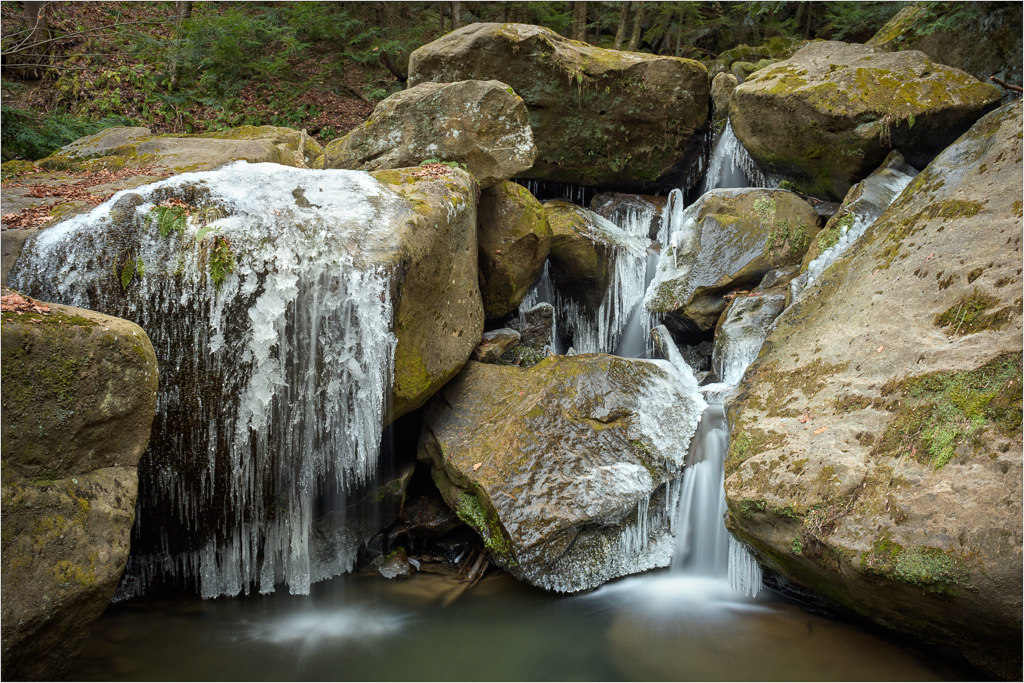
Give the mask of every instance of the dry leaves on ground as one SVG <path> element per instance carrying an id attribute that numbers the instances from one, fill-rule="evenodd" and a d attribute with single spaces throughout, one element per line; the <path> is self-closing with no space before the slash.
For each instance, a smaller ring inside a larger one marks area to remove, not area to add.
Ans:
<path id="1" fill-rule="evenodd" d="M 46 314 L 50 312 L 50 307 L 35 300 L 28 297 L 24 297 L 17 293 L 12 293 L 0 297 L 0 312 L 8 312 L 31 313 Z"/>

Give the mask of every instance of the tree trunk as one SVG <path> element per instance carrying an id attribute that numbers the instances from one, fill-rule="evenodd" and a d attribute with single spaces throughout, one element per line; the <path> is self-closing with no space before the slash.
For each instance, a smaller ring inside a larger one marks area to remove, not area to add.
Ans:
<path id="1" fill-rule="evenodd" d="M 439 35 L 440 36 L 445 34 L 445 14 L 446 2 L 438 2 L 438 9 L 439 23 L 438 27 Z"/>
<path id="2" fill-rule="evenodd" d="M 458 29 L 462 26 L 461 21 L 461 3 L 459 0 L 450 1 L 450 5 L 452 24 L 452 30 Z"/>
<path id="3" fill-rule="evenodd" d="M 25 31 L 21 32 L 9 54 L 5 55 L 5 64 L 13 75 L 28 80 L 37 80 L 43 77 L 49 49 L 50 34 L 45 9 L 49 2 L 33 1 L 25 1 L 23 5 L 25 24 Z"/>
<path id="4" fill-rule="evenodd" d="M 614 49 L 621 50 L 625 41 L 627 29 L 630 3 L 622 1 L 618 26 L 615 37 Z"/>
<path id="5" fill-rule="evenodd" d="M 577 0 L 573 2 L 572 39 L 580 41 L 584 41 L 586 37 L 585 33 L 586 29 L 586 10 L 587 2 L 585 1 Z"/>
<path id="6" fill-rule="evenodd" d="M 173 91 L 177 89 L 181 74 L 181 65 L 180 58 L 182 35 L 182 25 L 185 20 L 191 18 L 193 2 L 190 0 L 176 2 L 176 9 L 175 46 L 171 58 L 170 70 L 171 74 L 169 86 L 169 90 Z"/>
<path id="7" fill-rule="evenodd" d="M 645 6 L 645 2 L 636 2 L 636 13 L 634 19 L 632 34 L 628 45 L 627 50 L 632 51 L 638 50 L 643 30 L 642 28 Z"/>

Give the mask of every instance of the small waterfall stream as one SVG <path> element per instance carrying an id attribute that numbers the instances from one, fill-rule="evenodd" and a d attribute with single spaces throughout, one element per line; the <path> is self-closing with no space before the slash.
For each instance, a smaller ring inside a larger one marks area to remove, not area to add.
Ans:
<path id="1" fill-rule="evenodd" d="M 501 575 L 487 577 L 453 609 L 438 606 L 437 596 L 446 579 L 421 572 L 404 581 L 382 581 L 376 576 L 343 575 L 310 587 L 317 570 L 284 577 L 307 596 L 278 593 L 234 600 L 140 599 L 113 606 L 96 626 L 88 649 L 71 674 L 74 680 L 134 680 L 157 679 L 459 680 L 489 671 L 511 680 L 714 680 L 937 679 L 951 674 L 865 631 L 811 614 L 772 591 L 760 591 L 760 569 L 746 548 L 724 529 L 723 465 L 729 443 L 722 397 L 733 389 L 758 351 L 748 348 L 721 360 L 730 368 L 723 383 L 701 387 L 677 348 L 671 342 L 664 351 L 684 392 L 704 395 L 707 405 L 690 446 L 683 477 L 668 483 L 661 505 L 640 501 L 636 526 L 639 533 L 655 517 L 674 519 L 676 547 L 671 569 L 615 580 L 588 594 L 557 598 Z M 307 369 L 287 369 L 288 385 L 324 396 L 363 373 L 387 377 L 393 340 L 387 332 L 386 273 L 342 286 L 350 269 L 347 262 L 326 264 L 313 285 L 298 277 L 292 288 L 271 286 L 256 278 L 259 264 L 244 267 L 226 287 L 228 292 L 288 291 L 261 307 L 248 303 L 234 312 L 261 320 L 253 345 L 326 344 L 336 365 L 353 377 L 317 377 Z M 638 216 L 611 228 L 637 243 L 607 301 L 607 317 L 572 316 L 554 288 L 548 268 L 522 309 L 544 300 L 563 310 L 556 320 L 555 353 L 564 353 L 557 331 L 583 349 L 634 357 L 650 356 L 648 331 L 657 323 L 642 306 L 644 291 L 651 283 L 659 252 L 646 243 L 651 217 Z M 226 574 L 260 558 L 263 547 L 289 549 L 289 559 L 310 562 L 291 551 L 316 534 L 300 511 L 279 524 L 280 541 L 261 529 L 257 541 L 227 546 L 229 551 L 183 568 L 181 558 L 172 559 L 172 570 L 212 573 L 208 595 L 241 585 Z M 727 128 L 713 154 L 706 189 L 747 184 L 739 146 Z M 370 440 L 361 424 L 376 425 L 376 435 L 358 453 L 374 451 L 380 431 L 377 413 L 351 413 L 329 404 L 332 429 Z M 685 222 L 684 192 L 674 189 L 663 212 L 660 243 L 669 245 Z M 269 380 L 251 388 L 278 420 L 286 416 L 294 395 Z M 317 444 L 321 426 L 292 419 L 281 439 L 303 453 Z M 365 469 L 364 457 L 346 449 L 344 460 L 328 470 L 342 473 L 341 491 Z M 333 336 L 335 318 L 363 321 L 356 327 L 377 330 L 374 335 Z M 354 391 L 346 400 L 378 409 L 382 398 L 373 387 Z M 323 487 L 321 463 L 294 465 L 312 474 L 301 486 Z M 194 339 L 224 354 L 235 340 L 217 337 L 216 327 L 211 339 Z M 226 297 L 198 298 L 199 306 L 221 312 Z M 646 542 L 646 533 L 625 534 L 626 551 Z M 386 342 L 381 349 L 358 351 L 368 336 Z M 193 514 L 209 502 L 199 498 L 179 503 Z M 210 426 L 225 407 L 203 407 Z M 86 293 L 60 293 L 66 299 L 85 304 Z M 286 262 L 306 263 L 304 256 L 288 253 Z M 586 336 L 568 325 L 588 325 Z M 73 270 L 87 267 L 69 258 Z M 71 241 L 87 239 L 82 230 Z M 171 393 L 168 405 L 182 399 Z M 679 437 L 669 428 L 664 438 Z M 166 344 L 158 332 L 152 341 Z"/>

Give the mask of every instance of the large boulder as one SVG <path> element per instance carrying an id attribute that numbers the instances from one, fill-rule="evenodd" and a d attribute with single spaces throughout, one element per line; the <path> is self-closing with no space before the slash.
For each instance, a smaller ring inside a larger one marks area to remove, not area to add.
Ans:
<path id="1" fill-rule="evenodd" d="M 887 50 L 919 50 L 935 61 L 964 71 L 987 83 L 991 75 L 1014 85 L 1020 85 L 1024 73 L 1022 39 L 1022 5 L 1018 2 L 950 3 L 913 2 L 905 6 L 866 43 Z M 1018 95 L 999 86 L 1004 98 Z"/>
<path id="2" fill-rule="evenodd" d="M 411 167 L 427 160 L 460 163 L 486 188 L 518 175 L 532 166 L 537 153 L 523 100 L 506 85 L 494 80 L 467 80 L 453 83 L 423 83 L 397 93 L 380 102 L 364 124 L 326 146 L 324 157 L 317 167 L 371 170 Z"/>
<path id="3" fill-rule="evenodd" d="M 310 583 L 350 569 L 360 540 L 324 558 L 316 554 L 324 544 L 310 514 L 334 488 L 357 489 L 376 469 L 381 431 L 386 422 L 419 406 L 463 366 L 483 332 L 483 310 L 477 282 L 476 184 L 466 172 L 443 165 L 375 172 L 297 169 L 271 164 L 238 164 L 216 171 L 181 175 L 120 195 L 86 215 L 74 217 L 29 239 L 8 277 L 33 296 L 116 312 L 140 324 L 154 341 L 166 376 L 152 444 L 139 468 L 146 503 L 124 589 L 128 594 L 144 590 L 149 580 L 196 580 L 203 595 L 235 594 L 256 584 L 267 592 L 284 580 L 293 592 L 307 592 Z"/>
<path id="4" fill-rule="evenodd" d="M 974 664 L 997 677 L 1021 678 L 1022 555 L 1021 308 L 1020 287 L 1022 190 L 1021 105 L 1019 101 L 984 117 L 928 166 L 873 225 L 777 322 L 729 409 L 732 430 L 725 485 L 729 509 L 728 526 L 769 567 L 811 590 L 875 621 L 963 653 Z"/>
<path id="5" fill-rule="evenodd" d="M 38 162 L 41 167 L 53 171 L 68 170 L 77 171 L 120 170 L 126 168 L 155 168 L 176 173 L 211 170 L 239 160 L 250 162 L 272 162 L 288 166 L 309 167 L 324 152 L 319 144 L 303 131 L 273 126 L 243 126 L 227 130 L 200 134 L 173 135 L 152 135 L 147 128 L 120 127 L 108 129 L 73 142 Z"/>
<path id="6" fill-rule="evenodd" d="M 16 680 L 57 680 L 69 669 L 89 635 L 93 623 L 101 616 L 114 594 L 129 554 L 129 537 L 135 515 L 137 464 L 148 442 L 157 402 L 158 371 L 154 349 L 144 331 L 133 323 L 91 311 L 51 304 L 36 309 L 8 310 L 10 290 L 3 289 L 5 309 L 2 314 L 2 531 L 2 660 L 5 678 Z"/>
<path id="7" fill-rule="evenodd" d="M 712 331 L 729 302 L 724 296 L 732 289 L 755 284 L 770 270 L 800 263 L 808 247 L 817 234 L 819 218 L 813 207 L 794 193 L 786 190 L 751 189 L 717 189 L 704 194 L 699 201 L 685 210 L 682 223 L 663 249 L 657 272 L 645 295 L 645 306 L 652 311 L 680 316 L 704 331 Z"/>
<path id="8" fill-rule="evenodd" d="M 478 210 L 478 239 L 480 287 L 487 318 L 502 317 L 516 310 L 529 290 L 540 276 L 551 246 L 552 234 L 546 211 L 539 201 L 523 186 L 508 180 L 481 192 Z"/>
<path id="9" fill-rule="evenodd" d="M 688 444 L 705 405 L 698 392 L 684 389 L 684 382 L 667 361 L 630 360 L 603 355 L 551 356 L 528 370 L 471 362 L 428 408 L 418 456 L 431 464 L 433 477 L 448 505 L 482 537 L 492 560 L 515 577 L 550 590 L 573 592 L 595 587 L 613 578 L 669 564 L 674 547 L 671 513 Z"/>
<path id="10" fill-rule="evenodd" d="M 700 156 L 704 144 L 702 132 L 707 119 L 709 83 L 706 68 L 692 60 L 603 49 L 567 39 L 546 28 L 522 24 L 477 23 L 458 29 L 412 52 L 409 65 L 409 84 L 460 81 L 470 79 L 496 79 L 511 86 L 525 102 L 538 151 L 537 163 L 521 177 L 588 185 L 635 189 L 678 186 Z"/>
<path id="11" fill-rule="evenodd" d="M 823 198 L 842 199 L 851 186 L 879 166 L 891 148 L 899 149 L 909 164 L 920 169 L 974 123 L 978 117 L 998 105 L 1000 91 L 959 70 L 934 63 L 924 53 L 913 51 L 891 53 L 862 45 L 823 41 L 808 44 L 789 59 L 760 70 L 735 90 L 730 101 L 730 119 L 734 133 L 754 159 L 766 171 L 785 177 L 800 191 Z"/>

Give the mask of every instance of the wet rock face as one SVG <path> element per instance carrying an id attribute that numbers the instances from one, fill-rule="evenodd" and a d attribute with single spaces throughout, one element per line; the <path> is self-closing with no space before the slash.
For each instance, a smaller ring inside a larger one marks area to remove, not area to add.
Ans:
<path id="1" fill-rule="evenodd" d="M 751 155 L 766 171 L 785 177 L 804 193 L 839 201 L 854 184 L 879 166 L 890 149 L 899 149 L 910 165 L 920 169 L 982 115 L 999 104 L 999 90 L 961 71 L 932 62 L 924 53 L 913 51 L 890 53 L 862 45 L 833 42 L 817 42 L 808 44 L 790 58 L 757 72 L 735 90 L 730 101 L 730 120 L 735 134 Z"/>
<path id="2" fill-rule="evenodd" d="M 683 223 L 663 250 L 657 273 L 646 294 L 645 305 L 649 310 L 681 316 L 704 331 L 713 330 L 728 301 L 725 296 L 730 289 L 756 284 L 769 270 L 799 263 L 818 231 L 818 217 L 813 207 L 794 193 L 783 190 L 743 189 L 739 190 L 714 190 L 704 195 L 699 202 L 686 209 Z"/>
<path id="3" fill-rule="evenodd" d="M 481 536 L 495 562 L 521 580 L 552 590 L 571 592 L 592 588 L 612 578 L 670 563 L 674 542 L 670 529 L 681 468 L 704 404 L 699 394 L 687 395 L 679 387 L 682 383 L 668 362 L 627 360 L 607 355 L 551 356 L 529 370 L 470 363 L 428 408 L 418 458 L 430 462 L 434 479 L 450 507 Z"/>
<path id="4" fill-rule="evenodd" d="M 468 25 L 416 50 L 410 57 L 409 86 L 427 82 L 447 83 L 469 79 L 495 79 L 508 84 L 525 101 L 538 150 L 537 163 L 520 177 L 596 186 L 633 187 L 675 187 L 697 159 L 703 144 L 702 128 L 707 120 L 709 81 L 706 69 L 696 61 L 603 49 L 570 40 L 544 28 L 522 24 L 485 23 Z"/>
<path id="5" fill-rule="evenodd" d="M 792 580 L 878 622 L 957 650 L 990 674 L 1012 680 L 1020 676 L 1022 542 L 1021 319 L 1021 105 L 1019 101 L 987 115 L 923 170 L 870 229 L 781 316 L 730 408 L 731 437 L 725 484 L 731 531 L 753 547 L 762 562 Z"/>
<path id="6" fill-rule="evenodd" d="M 482 191 L 478 209 L 478 222 L 479 272 L 486 318 L 500 318 L 516 310 L 541 273 L 550 249 L 552 235 L 547 216 L 542 204 L 524 187 L 509 180 Z"/>
<path id="7" fill-rule="evenodd" d="M 347 135 L 328 144 L 320 168 L 376 170 L 415 166 L 428 159 L 463 164 L 467 170 L 484 189 L 518 175 L 532 166 L 537 153 L 523 100 L 504 83 L 493 80 L 466 80 L 453 83 L 423 83 L 397 93 L 380 102 L 364 124 L 354 129 Z"/>
<path id="8" fill-rule="evenodd" d="M 148 441 L 156 405 L 158 374 L 155 352 L 146 334 L 135 324 L 91 311 L 51 304 L 49 314 L 3 312 L 2 321 L 3 376 L 2 381 L 2 527 L 2 658 L 5 677 L 21 680 L 52 680 L 60 678 L 77 656 L 91 629 L 113 596 L 128 556 L 130 531 L 134 522 L 138 463 Z"/>

